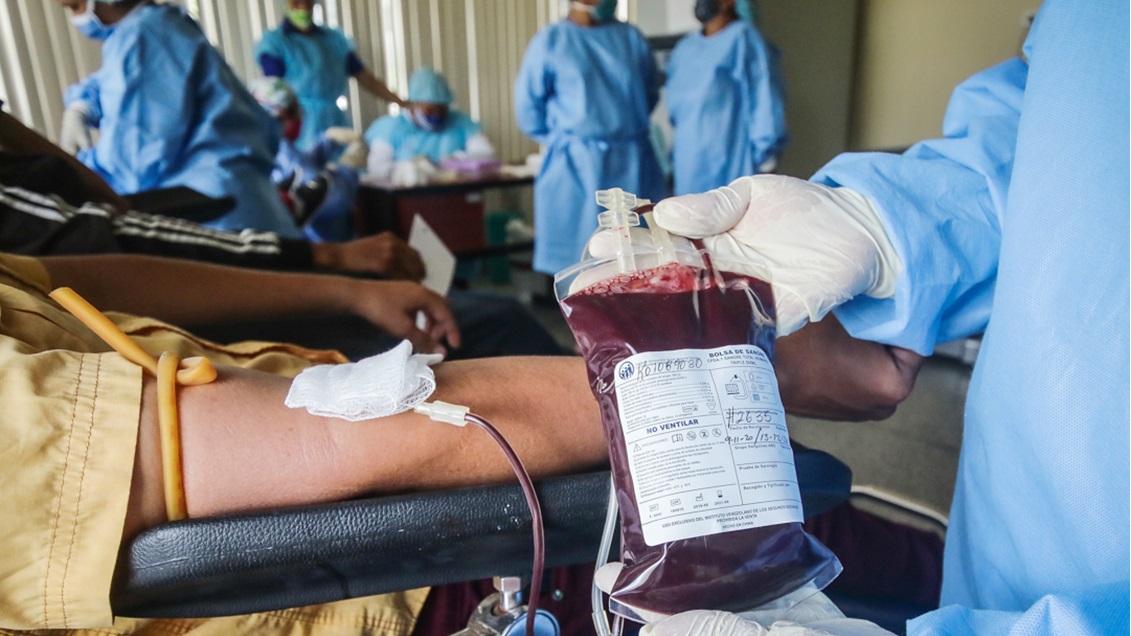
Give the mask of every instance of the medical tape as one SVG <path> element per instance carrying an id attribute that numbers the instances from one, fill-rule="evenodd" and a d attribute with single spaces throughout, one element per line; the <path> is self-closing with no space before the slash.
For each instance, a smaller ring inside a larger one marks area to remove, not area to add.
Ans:
<path id="1" fill-rule="evenodd" d="M 126 359 L 141 367 L 156 377 L 158 397 L 158 419 L 162 464 L 164 496 L 168 521 L 174 521 L 188 518 L 185 492 L 179 416 L 177 408 L 177 385 L 190 386 L 211 383 L 218 375 L 209 359 L 202 357 L 193 357 L 182 360 L 174 352 L 164 352 L 157 361 L 102 313 L 72 289 L 63 286 L 50 293 L 51 297 Z"/>

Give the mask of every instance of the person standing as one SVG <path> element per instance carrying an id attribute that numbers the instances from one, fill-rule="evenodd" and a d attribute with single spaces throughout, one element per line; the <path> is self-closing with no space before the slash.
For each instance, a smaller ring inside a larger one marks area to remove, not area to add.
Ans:
<path id="1" fill-rule="evenodd" d="M 695 15 L 704 28 L 682 38 L 675 47 L 669 60 L 665 99 L 674 130 L 673 157 L 675 194 L 702 192 L 723 186 L 740 177 L 769 170 L 788 141 L 784 112 L 784 97 L 776 70 L 777 52 L 761 35 L 752 23 L 739 17 L 737 5 L 749 0 L 695 0 Z"/>
<path id="2" fill-rule="evenodd" d="M 659 97 L 658 73 L 647 43 L 638 28 L 614 19 L 615 0 L 580 0 L 571 2 L 568 17 L 541 30 L 529 44 L 514 88 L 517 124 L 526 135 L 546 146 L 545 156 L 535 182 L 535 248 L 533 268 L 550 275 L 577 261 L 597 222 L 598 209 L 593 195 L 598 190 L 618 187 L 654 201 L 667 195 L 668 189 L 649 138 L 649 116 Z"/>
<path id="3" fill-rule="evenodd" d="M 394 93 L 363 64 L 346 36 L 339 30 L 315 24 L 312 17 L 315 0 L 286 0 L 286 15 L 279 27 L 266 33 L 256 47 L 255 56 L 264 76 L 279 77 L 287 81 L 297 94 L 305 115 L 303 126 L 297 144 L 300 149 L 307 149 L 317 144 L 323 132 L 329 128 L 349 125 L 346 115 L 338 105 L 338 99 L 345 95 L 350 77 L 357 80 L 360 86 L 381 99 L 404 107 L 408 104 Z"/>

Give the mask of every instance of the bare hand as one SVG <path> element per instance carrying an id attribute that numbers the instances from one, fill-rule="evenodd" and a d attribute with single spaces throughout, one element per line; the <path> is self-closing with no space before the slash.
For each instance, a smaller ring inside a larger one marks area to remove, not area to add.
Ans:
<path id="1" fill-rule="evenodd" d="M 394 336 L 410 340 L 416 352 L 425 353 L 442 353 L 446 350 L 442 343 L 446 341 L 453 349 L 460 346 L 460 335 L 454 318 L 444 298 L 416 283 L 385 281 L 360 281 L 361 285 L 353 301 L 353 312 L 365 318 L 382 330 Z M 416 327 L 417 315 L 422 312 L 426 318 L 423 329 Z"/>
<path id="2" fill-rule="evenodd" d="M 325 243 L 312 245 L 315 266 L 320 269 L 327 269 L 377 274 L 390 279 L 418 281 L 424 278 L 425 270 L 424 265 L 418 253 L 401 239 L 389 231 L 343 243 Z"/>
<path id="3" fill-rule="evenodd" d="M 891 416 L 897 407 L 911 392 L 924 357 L 907 349 L 852 338 L 832 313 L 820 321 L 809 324 L 793 334 L 778 339 L 775 345 L 775 364 L 783 401 L 788 412 L 798 415 L 837 420 L 878 420 Z"/>

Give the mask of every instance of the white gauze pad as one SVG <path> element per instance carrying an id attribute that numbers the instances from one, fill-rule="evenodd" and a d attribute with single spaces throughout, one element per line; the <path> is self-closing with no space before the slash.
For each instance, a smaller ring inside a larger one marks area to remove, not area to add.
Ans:
<path id="1" fill-rule="evenodd" d="M 439 354 L 412 354 L 412 344 L 406 340 L 387 352 L 353 363 L 315 366 L 303 370 L 293 381 L 285 401 L 286 406 L 292 408 L 304 408 L 311 414 L 354 421 L 383 417 L 410 410 L 433 394 L 436 384 L 431 365 L 440 361 L 443 356 Z"/>

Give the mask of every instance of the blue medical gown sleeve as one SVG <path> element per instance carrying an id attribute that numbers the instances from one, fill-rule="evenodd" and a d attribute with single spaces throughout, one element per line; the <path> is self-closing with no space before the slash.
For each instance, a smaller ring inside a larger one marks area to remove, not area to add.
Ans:
<path id="1" fill-rule="evenodd" d="M 854 337 L 905 347 L 925 355 L 932 351 L 936 343 L 983 332 L 990 312 L 1000 247 L 1002 215 L 1011 176 L 1019 117 L 1029 66 L 1015 58 L 972 77 L 955 89 L 943 124 L 943 139 L 920 142 L 901 155 L 882 153 L 861 153 L 840 155 L 814 175 L 813 181 L 832 186 L 847 186 L 865 195 L 877 208 L 903 264 L 893 298 L 882 300 L 861 296 L 835 310 L 836 315 Z"/>
<path id="2" fill-rule="evenodd" d="M 517 124 L 524 134 L 540 143 L 545 143 L 549 130 L 547 119 L 547 103 L 553 95 L 553 82 L 552 73 L 547 56 L 547 31 L 541 31 L 531 41 L 524 56 L 515 85 L 515 109 Z"/>
<path id="3" fill-rule="evenodd" d="M 1128 586 L 1124 583 L 1092 587 L 1072 595 L 1046 595 L 1024 611 L 976 610 L 954 604 L 909 621 L 907 633 L 917 636 L 1025 636 L 1051 634 L 1126 634 L 1131 627 L 1128 622 Z"/>
<path id="4" fill-rule="evenodd" d="M 90 167 L 113 184 L 118 191 L 128 193 L 159 187 L 167 170 L 178 162 L 193 127 L 185 123 L 198 121 L 197 104 L 180 96 L 196 94 L 195 84 L 204 82 L 197 70 L 201 68 L 198 49 L 185 60 L 183 51 L 164 48 L 160 38 L 117 38 L 107 41 L 103 48 L 104 64 L 96 75 L 103 86 L 115 86 L 117 90 L 102 90 L 100 102 L 104 112 L 118 113 L 117 117 L 105 118 L 100 129 L 100 136 L 113 141 L 109 143 L 101 142 L 80 157 Z M 147 106 L 156 103 L 163 105 L 159 111 Z"/>
<path id="5" fill-rule="evenodd" d="M 281 77 L 285 75 L 286 69 L 284 60 L 280 57 L 271 53 L 263 52 L 256 57 L 264 77 Z"/>
<path id="6" fill-rule="evenodd" d="M 270 77 L 282 77 L 285 72 L 285 46 L 281 39 L 281 35 L 275 30 L 265 32 L 263 37 L 256 45 L 254 52 L 255 58 L 260 64 L 264 74 Z M 268 61 L 267 66 L 263 65 L 265 57 Z"/>
<path id="7" fill-rule="evenodd" d="M 87 107 L 90 121 L 96 124 L 102 119 L 99 90 L 98 73 L 93 73 L 85 78 L 67 88 L 64 95 L 64 106 L 69 107 L 78 102 L 84 102 Z"/>
<path id="8" fill-rule="evenodd" d="M 749 131 L 753 162 L 755 169 L 767 160 L 780 154 L 788 140 L 785 118 L 784 86 L 780 72 L 778 51 L 751 28 L 748 54 L 751 59 L 735 68 L 737 85 L 751 87 L 754 99 L 746 101 L 750 108 L 749 118 L 750 126 Z"/>
<path id="9" fill-rule="evenodd" d="M 349 76 L 354 76 L 365 70 L 365 66 L 354 50 L 350 50 L 347 55 L 346 60 L 346 71 Z"/>
<path id="10" fill-rule="evenodd" d="M 396 135 L 397 127 L 397 121 L 396 116 L 388 115 L 379 118 L 372 122 L 364 134 L 364 139 L 369 146 L 376 140 L 380 139 L 388 143 L 395 148 L 397 141 Z"/>
<path id="11" fill-rule="evenodd" d="M 659 102 L 661 85 L 660 76 L 651 50 L 644 36 L 637 29 L 631 29 L 633 44 L 637 51 L 638 70 L 639 76 L 643 78 L 648 111 L 651 112 Z"/>

